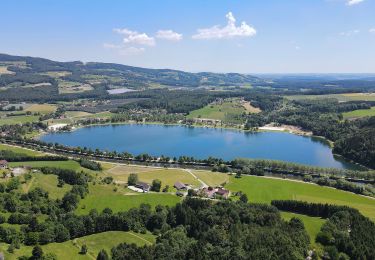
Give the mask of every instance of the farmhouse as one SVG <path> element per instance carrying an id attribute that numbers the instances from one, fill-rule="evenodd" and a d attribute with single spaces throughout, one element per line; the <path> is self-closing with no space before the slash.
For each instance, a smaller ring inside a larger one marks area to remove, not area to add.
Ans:
<path id="1" fill-rule="evenodd" d="M 225 189 L 221 187 L 214 188 L 212 187 L 204 187 L 199 193 L 201 196 L 213 199 L 215 198 L 219 198 L 228 199 L 230 194 L 230 191 Z"/>
<path id="2" fill-rule="evenodd" d="M 146 183 L 142 182 L 138 182 L 135 186 L 136 188 L 140 189 L 144 192 L 148 192 L 150 189 L 150 185 Z"/>
<path id="3" fill-rule="evenodd" d="M 187 190 L 187 186 L 184 184 L 178 181 L 174 184 L 174 187 L 178 190 Z"/>
<path id="4" fill-rule="evenodd" d="M 223 198 L 228 199 L 230 193 L 229 190 L 224 189 L 222 188 L 218 188 L 215 193 L 215 195 L 216 195 Z"/>
<path id="5" fill-rule="evenodd" d="M 0 160 L 0 169 L 7 169 L 8 167 L 8 162 L 5 160 Z"/>

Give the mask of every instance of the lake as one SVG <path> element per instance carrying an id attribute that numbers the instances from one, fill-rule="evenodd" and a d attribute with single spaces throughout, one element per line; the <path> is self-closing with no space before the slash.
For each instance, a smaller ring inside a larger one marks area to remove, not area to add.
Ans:
<path id="1" fill-rule="evenodd" d="M 252 133 L 233 130 L 206 128 L 195 127 L 133 124 L 93 126 L 78 129 L 72 132 L 51 133 L 41 136 L 41 141 L 63 144 L 69 146 L 76 146 L 122 152 L 126 151 L 135 155 L 146 153 L 156 156 L 164 155 L 171 157 L 177 157 L 181 155 L 191 156 L 202 159 L 210 156 L 230 160 L 237 158 L 250 158 L 280 160 L 315 166 L 345 169 L 353 169 L 354 165 L 334 156 L 330 147 L 325 140 L 313 137 L 301 136 L 283 132 L 262 132 Z"/>

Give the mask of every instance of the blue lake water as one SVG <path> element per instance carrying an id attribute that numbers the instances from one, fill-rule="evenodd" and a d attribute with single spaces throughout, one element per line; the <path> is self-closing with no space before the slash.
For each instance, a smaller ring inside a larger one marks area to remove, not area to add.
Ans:
<path id="1" fill-rule="evenodd" d="M 267 132 L 251 133 L 232 130 L 178 126 L 127 124 L 123 125 L 110 125 L 85 127 L 72 132 L 56 133 L 51 133 L 41 136 L 41 141 L 59 143 L 70 146 L 76 146 L 122 152 L 126 151 L 135 155 L 146 153 L 156 156 L 163 155 L 173 157 L 177 157 L 181 155 L 192 156 L 203 159 L 211 156 L 228 160 L 236 158 L 250 158 L 280 160 L 316 166 L 352 169 L 353 165 L 339 158 L 335 158 L 327 142 L 319 138 L 300 136 L 282 132 Z"/>

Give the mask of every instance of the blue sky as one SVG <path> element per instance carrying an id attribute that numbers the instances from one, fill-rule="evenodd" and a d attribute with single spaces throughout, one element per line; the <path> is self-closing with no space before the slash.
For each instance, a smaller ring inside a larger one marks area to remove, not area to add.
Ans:
<path id="1" fill-rule="evenodd" d="M 43 57 L 63 61 L 74 60 L 112 62 L 144 67 L 181 69 L 194 72 L 201 71 L 255 73 L 375 73 L 375 0 L 130 0 L 66 0 L 62 1 L 46 0 L 0 0 L 0 53 Z"/>

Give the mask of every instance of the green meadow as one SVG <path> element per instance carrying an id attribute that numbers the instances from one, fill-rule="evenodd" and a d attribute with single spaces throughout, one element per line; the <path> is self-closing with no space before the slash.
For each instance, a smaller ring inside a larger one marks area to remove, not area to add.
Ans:
<path id="1" fill-rule="evenodd" d="M 356 110 L 348 112 L 343 113 L 343 117 L 346 119 L 351 118 L 357 118 L 369 116 L 375 116 L 375 107 L 371 107 L 371 109 L 366 109 Z"/>
<path id="2" fill-rule="evenodd" d="M 123 187 L 116 185 L 97 185 L 89 184 L 89 193 L 84 199 L 80 200 L 76 213 L 82 215 L 87 214 L 93 209 L 97 209 L 99 212 L 106 208 L 110 208 L 115 212 L 126 211 L 132 208 L 137 207 L 141 204 L 150 204 L 152 208 L 160 204 L 161 205 L 172 206 L 181 201 L 181 198 L 171 194 L 167 193 L 136 193 L 129 190 Z M 117 191 L 114 189 L 117 188 Z"/>
<path id="3" fill-rule="evenodd" d="M 78 162 L 71 160 L 67 160 L 69 161 L 37 161 L 17 162 L 12 162 L 8 164 L 12 167 L 21 166 L 40 167 L 53 167 L 65 169 L 75 170 L 79 170 L 81 167 Z"/>
<path id="4" fill-rule="evenodd" d="M 247 194 L 249 202 L 269 203 L 273 200 L 297 200 L 318 203 L 327 203 L 331 204 L 344 205 L 358 209 L 362 214 L 375 221 L 375 199 L 370 198 L 332 188 L 294 181 L 288 180 L 268 178 L 252 176 L 244 176 L 238 179 L 232 176 L 229 183 L 225 187 L 232 191 L 241 191 Z"/>
<path id="5" fill-rule="evenodd" d="M 43 153 L 36 151 L 19 147 L 4 144 L 0 144 L 0 150 L 4 150 L 11 151 L 15 153 L 26 154 L 24 155 L 33 156 L 40 156 L 44 155 Z"/>
<path id="6" fill-rule="evenodd" d="M 31 179 L 24 183 L 22 183 L 21 188 L 22 192 L 26 193 L 38 187 L 48 192 L 50 198 L 53 199 L 60 199 L 71 189 L 71 185 L 65 183 L 63 187 L 58 187 L 58 179 L 56 175 L 48 175 L 40 173 L 33 173 Z"/>
<path id="7" fill-rule="evenodd" d="M 238 121 L 235 117 L 240 115 L 246 112 L 247 111 L 244 106 L 241 105 L 238 101 L 239 100 L 235 100 L 233 101 L 226 101 L 222 103 L 218 104 L 211 104 L 204 107 L 200 109 L 190 112 L 187 118 L 198 118 L 213 119 L 225 121 L 229 122 L 233 122 Z"/>
<path id="8" fill-rule="evenodd" d="M 282 218 L 289 221 L 290 219 L 294 217 L 298 218 L 303 221 L 306 230 L 309 235 L 311 244 L 314 248 L 315 247 L 319 246 L 315 243 L 315 239 L 320 230 L 322 225 L 325 223 L 325 219 L 324 219 L 317 217 L 312 217 L 300 214 L 293 213 L 289 212 L 281 212 L 281 214 Z"/>
<path id="9" fill-rule="evenodd" d="M 13 116 L 4 118 L 0 118 L 0 125 L 7 125 L 22 124 L 27 123 L 36 122 L 39 120 L 39 116 L 29 115 L 22 115 L 18 116 Z"/>
<path id="10" fill-rule="evenodd" d="M 100 250 L 103 249 L 110 253 L 111 248 L 121 243 L 134 243 L 140 246 L 151 244 L 155 242 L 155 237 L 150 234 L 140 234 L 132 232 L 112 231 L 91 235 L 60 243 L 53 243 L 42 246 L 44 254 L 54 253 L 58 259 L 95 259 Z M 21 256 L 31 256 L 32 247 L 28 246 L 23 246 L 19 249 L 16 249 L 13 255 L 7 252 L 8 244 L 0 243 L 0 251 L 4 252 L 5 256 L 5 259 L 9 260 L 16 259 Z M 88 253 L 84 255 L 79 254 L 80 248 L 84 243 L 88 248 Z"/>

